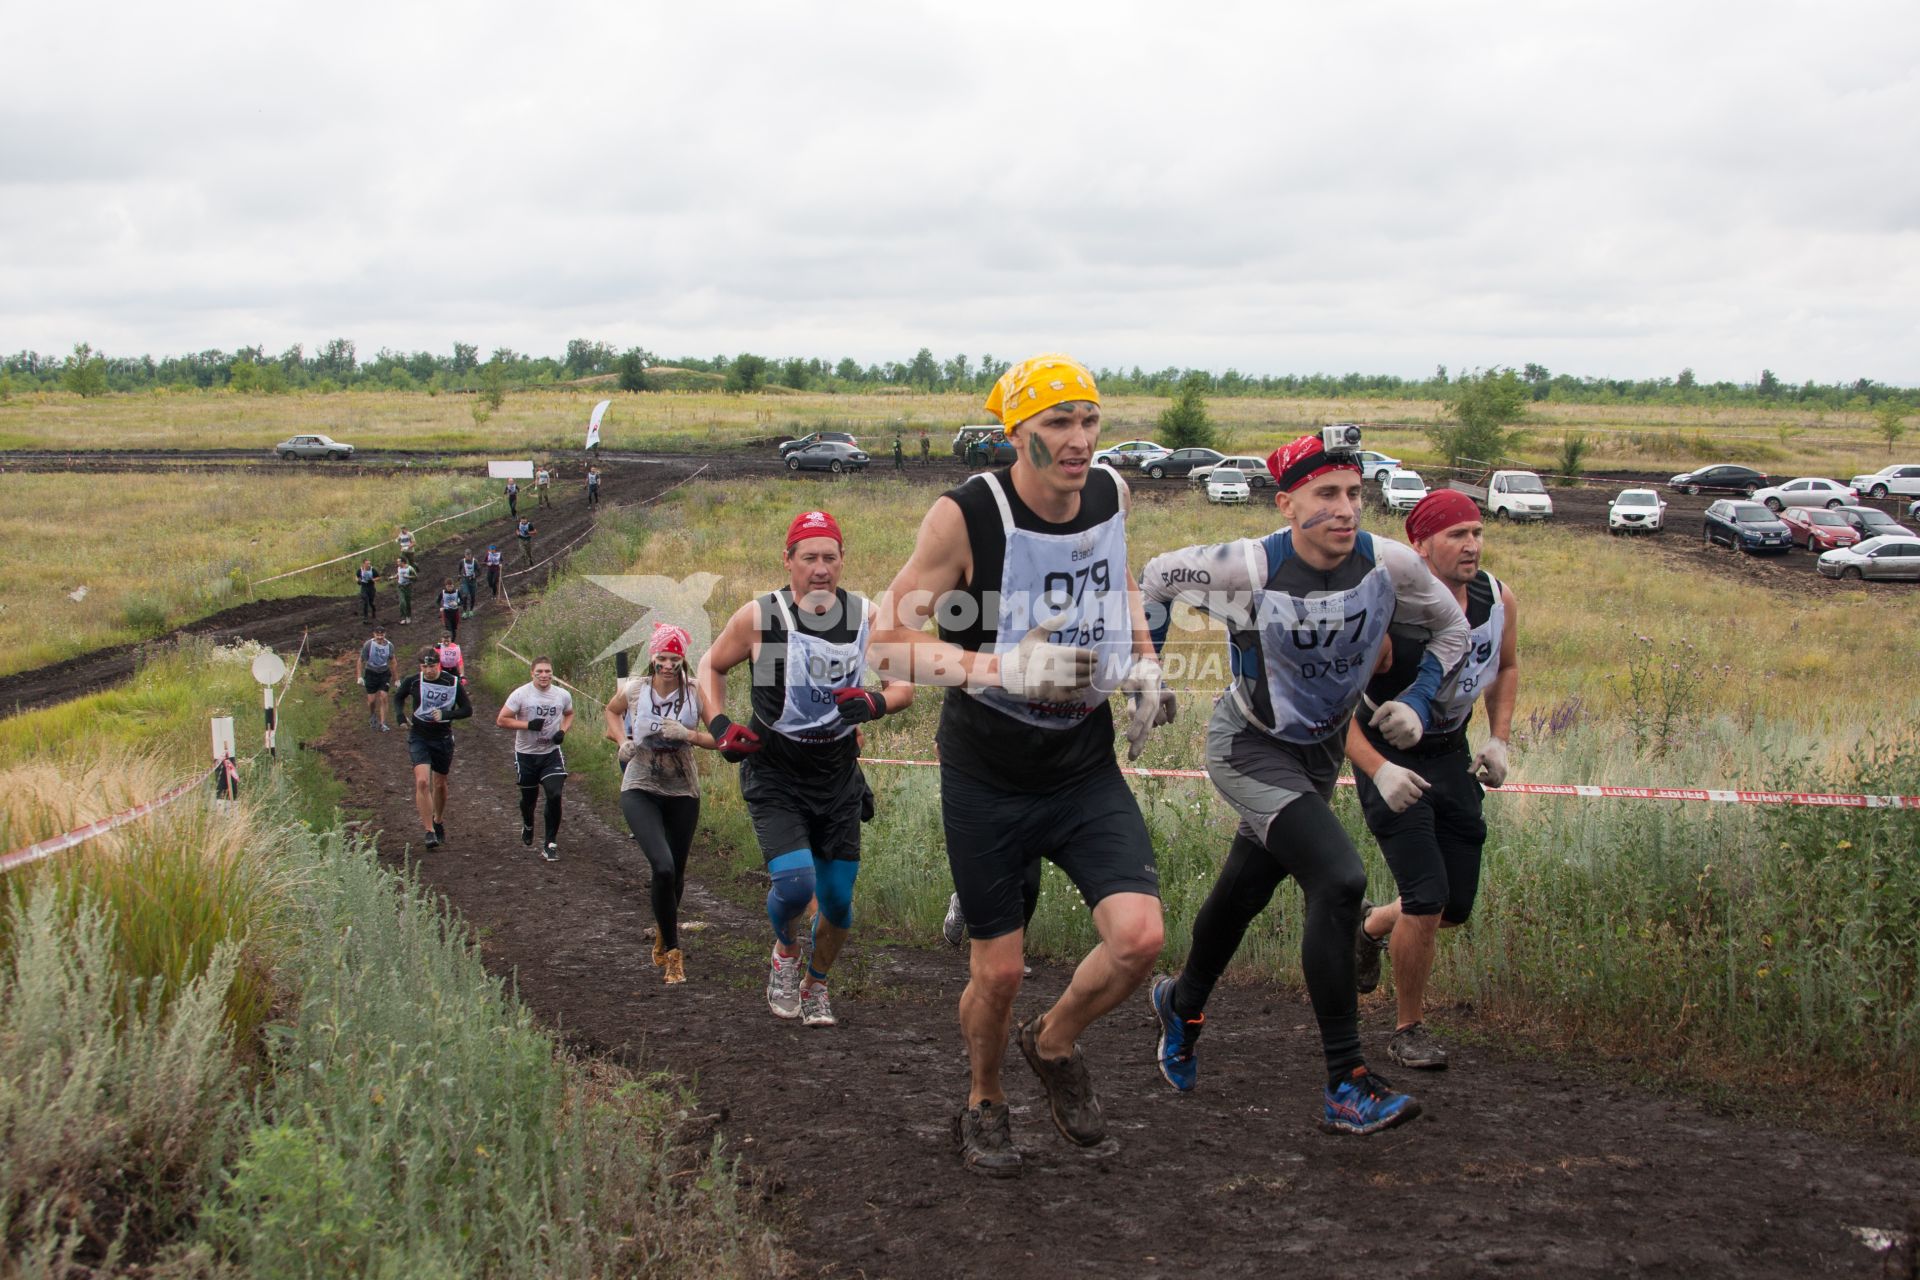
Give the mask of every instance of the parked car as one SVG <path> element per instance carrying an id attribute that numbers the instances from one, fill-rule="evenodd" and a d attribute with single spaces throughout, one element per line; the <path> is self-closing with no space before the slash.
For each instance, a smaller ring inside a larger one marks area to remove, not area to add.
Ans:
<path id="1" fill-rule="evenodd" d="M 1240 471 L 1249 488 L 1255 490 L 1273 486 L 1274 482 L 1263 458 L 1249 455 L 1227 456 L 1214 466 L 1197 466 L 1189 474 L 1190 483 L 1203 487 L 1207 482 L 1212 471 L 1219 467 L 1229 467 Z"/>
<path id="2" fill-rule="evenodd" d="M 1795 479 L 1780 485 L 1763 488 L 1750 495 L 1777 513 L 1790 506 L 1815 506 L 1832 507 L 1859 503 L 1859 495 L 1854 489 L 1829 479 L 1810 477 Z"/>
<path id="3" fill-rule="evenodd" d="M 1235 467 L 1216 465 L 1209 474 L 1206 490 L 1208 501 L 1214 503 L 1233 503 L 1244 504 L 1249 501 L 1251 491 L 1246 477 L 1241 470 Z"/>
<path id="4" fill-rule="evenodd" d="M 1121 469 L 1139 465 L 1143 459 L 1172 452 L 1164 446 L 1150 440 L 1134 440 L 1120 443 L 1100 450 L 1094 461 Z"/>
<path id="5" fill-rule="evenodd" d="M 779 454 L 783 459 L 797 451 L 821 442 L 838 443 L 857 448 L 857 441 L 851 433 L 837 431 L 821 431 L 796 439 L 783 442 L 778 446 Z"/>
<path id="6" fill-rule="evenodd" d="M 1791 545 L 1789 528 L 1764 505 L 1756 502 L 1722 499 L 1711 504 L 1704 515 L 1703 539 L 1712 544 L 1722 544 L 1748 552 L 1785 553 Z"/>
<path id="7" fill-rule="evenodd" d="M 964 459 L 967 455 L 967 447 L 983 439 L 989 442 L 990 447 L 994 441 L 1006 442 L 1005 428 L 998 424 L 991 425 L 971 425 L 963 427 L 957 432 L 952 441 L 952 455 L 956 458 Z M 1009 442 L 1008 450 L 1011 454 L 1011 446 Z"/>
<path id="8" fill-rule="evenodd" d="M 1673 476 L 1668 483 L 1669 488 L 1692 495 L 1708 492 L 1736 493 L 1749 496 L 1771 483 L 1766 475 L 1751 468 L 1732 464 L 1716 464 Z"/>
<path id="9" fill-rule="evenodd" d="M 1854 505 L 1843 505 L 1830 509 L 1851 523 L 1864 539 L 1879 536 L 1911 536 L 1914 532 L 1878 508 Z"/>
<path id="10" fill-rule="evenodd" d="M 274 451 L 280 459 L 317 458 L 332 460 L 343 460 L 353 456 L 355 446 L 334 440 L 323 434 L 304 434 L 295 436 L 275 446 Z"/>
<path id="11" fill-rule="evenodd" d="M 1552 500 L 1538 476 L 1530 471 L 1501 470 L 1491 472 L 1484 480 L 1483 486 L 1458 481 L 1450 482 L 1450 487 L 1473 498 L 1482 511 L 1492 518 L 1520 521 L 1529 520 L 1550 520 L 1553 514 Z"/>
<path id="12" fill-rule="evenodd" d="M 1001 426 L 964 428 L 955 438 L 955 457 L 972 462 L 982 462 L 989 466 L 1011 465 L 1018 453 Z M 980 457 L 979 451 L 983 446 L 985 450 L 984 458 Z"/>
<path id="13" fill-rule="evenodd" d="M 1851 484 L 1857 490 L 1878 500 L 1893 496 L 1920 497 L 1920 464 L 1891 464 L 1872 474 L 1853 477 Z"/>
<path id="14" fill-rule="evenodd" d="M 1836 512 L 1820 507 L 1793 506 L 1785 509 L 1779 516 L 1794 538 L 1806 546 L 1809 551 L 1819 552 L 1842 546 L 1851 546 L 1861 540 L 1859 533 L 1850 522 Z"/>
<path id="15" fill-rule="evenodd" d="M 1410 510 L 1422 499 L 1427 496 L 1428 488 L 1423 478 L 1416 472 L 1408 470 L 1397 470 L 1386 476 L 1382 486 L 1383 499 L 1388 509 L 1396 511 Z"/>
<path id="16" fill-rule="evenodd" d="M 1865 540 L 1851 547 L 1839 548 L 1822 554 L 1817 561 L 1818 572 L 1829 577 L 1861 579 L 1920 580 L 1920 538 L 1883 536 Z"/>
<path id="17" fill-rule="evenodd" d="M 1157 479 L 1173 476 L 1185 476 L 1198 467 L 1211 467 L 1220 463 L 1225 455 L 1211 448 L 1192 447 L 1177 449 L 1158 457 L 1147 457 L 1139 463 L 1140 467 L 1148 476 Z"/>
<path id="18" fill-rule="evenodd" d="M 1608 512 L 1609 533 L 1617 534 L 1629 532 L 1658 531 L 1663 528 L 1666 505 L 1651 488 L 1624 489 L 1613 499 Z"/>
<path id="19" fill-rule="evenodd" d="M 786 464 L 789 470 L 796 471 L 807 469 L 826 470 L 835 473 L 864 470 L 870 463 L 869 455 L 852 445 L 835 441 L 818 441 L 786 453 Z"/>
<path id="20" fill-rule="evenodd" d="M 1387 474 L 1402 467 L 1401 460 L 1375 451 L 1363 451 L 1358 452 L 1358 457 L 1361 463 L 1364 482 L 1382 482 Z"/>
<path id="21" fill-rule="evenodd" d="M 1908 505 L 1906 516 L 1911 520 L 1920 520 L 1920 499 Z"/>

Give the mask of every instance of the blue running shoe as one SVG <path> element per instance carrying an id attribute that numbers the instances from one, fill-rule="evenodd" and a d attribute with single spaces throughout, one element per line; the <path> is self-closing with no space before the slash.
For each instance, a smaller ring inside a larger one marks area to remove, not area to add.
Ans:
<path id="1" fill-rule="evenodd" d="M 1184 1092 L 1193 1090 L 1197 1082 L 1197 1065 L 1194 1058 L 1194 1044 L 1204 1026 L 1204 1016 L 1190 1020 L 1182 1020 L 1174 1010 L 1173 997 L 1176 980 L 1173 976 L 1162 976 L 1156 979 L 1150 991 L 1150 1000 L 1161 1027 L 1158 1045 L 1158 1066 L 1161 1074 L 1176 1089 Z"/>
<path id="2" fill-rule="evenodd" d="M 1355 1068 L 1337 1087 L 1329 1086 L 1325 1092 L 1325 1110 L 1322 1128 L 1330 1132 L 1371 1134 L 1416 1118 L 1421 1112 L 1421 1105 L 1414 1097 L 1393 1091 L 1388 1081 L 1363 1066 Z"/>

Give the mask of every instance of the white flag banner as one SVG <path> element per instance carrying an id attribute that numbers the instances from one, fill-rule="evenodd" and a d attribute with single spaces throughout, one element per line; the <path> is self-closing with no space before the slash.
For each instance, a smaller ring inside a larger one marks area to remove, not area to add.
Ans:
<path id="1" fill-rule="evenodd" d="M 600 442 L 600 428 L 603 417 L 610 404 L 610 400 L 603 400 L 594 407 L 587 432 L 585 448 L 590 449 L 597 447 Z"/>

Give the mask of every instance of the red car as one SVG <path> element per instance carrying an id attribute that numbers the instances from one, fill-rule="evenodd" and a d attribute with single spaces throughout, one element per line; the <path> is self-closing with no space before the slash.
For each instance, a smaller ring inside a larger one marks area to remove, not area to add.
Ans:
<path id="1" fill-rule="evenodd" d="M 1778 518 L 1788 527 L 1791 540 L 1802 543 L 1809 551 L 1820 552 L 1853 545 L 1860 540 L 1860 532 L 1843 516 L 1826 508 L 1787 507 Z"/>

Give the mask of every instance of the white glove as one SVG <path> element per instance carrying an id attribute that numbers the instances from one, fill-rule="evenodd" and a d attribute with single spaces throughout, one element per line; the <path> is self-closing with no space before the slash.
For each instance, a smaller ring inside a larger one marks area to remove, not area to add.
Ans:
<path id="1" fill-rule="evenodd" d="M 658 731 L 660 737 L 672 742 L 687 742 L 691 740 L 693 731 L 681 722 L 677 720 L 663 720 L 660 725 Z"/>
<path id="2" fill-rule="evenodd" d="M 637 741 L 630 739 L 621 743 L 618 750 L 618 761 L 623 766 L 631 762 L 640 749 L 640 745 Z"/>
<path id="3" fill-rule="evenodd" d="M 1410 770 L 1385 760 L 1372 776 L 1372 781 L 1393 813 L 1403 813 L 1419 800 L 1431 786 L 1427 780 Z"/>
<path id="4" fill-rule="evenodd" d="M 1001 655 L 999 670 L 1002 685 L 1009 693 L 1046 702 L 1065 702 L 1078 698 L 1092 683 L 1097 665 L 1094 649 L 1051 643 L 1044 637 L 1065 625 L 1067 614 L 1060 614 L 1040 621 L 1018 644 L 1015 649 Z"/>
<path id="5" fill-rule="evenodd" d="M 1126 732 L 1129 762 L 1136 761 L 1142 753 L 1146 739 L 1153 728 L 1170 723 L 1175 717 L 1177 706 L 1175 694 L 1165 686 L 1162 668 L 1157 659 L 1142 657 L 1136 659 L 1119 688 L 1128 695 L 1131 711 L 1131 718 Z"/>
<path id="6" fill-rule="evenodd" d="M 1417 713 L 1407 704 L 1396 701 L 1388 701 L 1379 706 L 1369 722 L 1370 726 L 1378 729 L 1388 742 L 1395 747 L 1404 750 L 1412 747 L 1420 741 L 1424 731 Z"/>
<path id="7" fill-rule="evenodd" d="M 1494 788 L 1500 788 L 1507 778 L 1509 763 L 1509 747 L 1507 741 L 1491 736 L 1473 758 L 1470 770 L 1484 785 Z"/>

